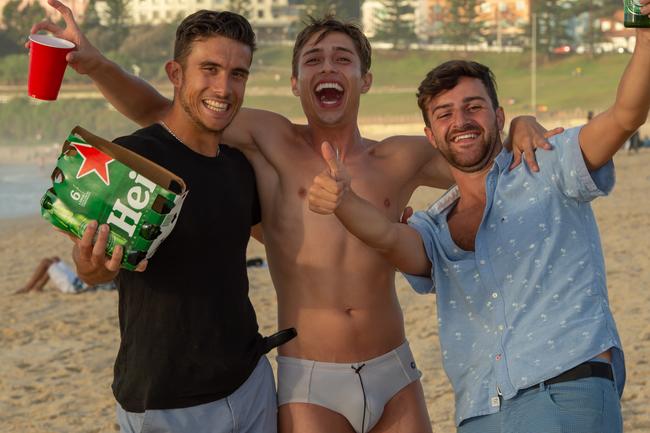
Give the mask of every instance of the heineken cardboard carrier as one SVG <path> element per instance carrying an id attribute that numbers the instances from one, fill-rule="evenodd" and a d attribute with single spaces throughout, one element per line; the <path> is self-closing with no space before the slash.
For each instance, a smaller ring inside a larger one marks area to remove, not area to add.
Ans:
<path id="1" fill-rule="evenodd" d="M 90 219 L 109 225 L 111 229 L 106 249 L 107 255 L 111 255 L 116 245 L 122 245 L 124 253 L 121 266 L 132 271 L 141 260 L 150 258 L 174 227 L 184 199 L 187 194 L 186 185 L 182 179 L 159 165 L 123 147 L 100 138 L 78 126 L 73 129 L 65 142 L 52 175 L 53 187 L 46 191 L 41 201 L 41 215 L 55 226 L 81 238 Z"/>

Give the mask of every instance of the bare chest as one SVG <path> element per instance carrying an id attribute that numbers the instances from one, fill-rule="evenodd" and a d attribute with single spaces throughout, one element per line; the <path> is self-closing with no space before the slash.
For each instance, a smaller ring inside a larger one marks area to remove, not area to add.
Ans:
<path id="1" fill-rule="evenodd" d="M 285 248 L 297 249 L 302 248 L 312 249 L 320 247 L 337 249 L 345 247 L 352 237 L 334 215 L 319 215 L 309 210 L 309 190 L 313 183 L 315 177 L 328 168 L 322 158 L 312 151 L 313 155 L 303 154 L 290 166 L 281 171 L 275 179 L 258 179 L 262 208 L 265 233 L 282 241 Z M 354 161 L 346 162 L 346 167 L 352 178 L 351 188 L 359 195 L 386 214 L 392 220 L 397 221 L 408 201 L 412 192 L 408 188 L 405 181 L 394 174 L 381 163 L 370 158 L 362 158 Z"/>
<path id="2" fill-rule="evenodd" d="M 452 212 L 447 221 L 451 236 L 455 244 L 462 249 L 466 251 L 474 251 L 475 247 L 475 239 L 482 219 L 483 211 L 483 207 L 474 207 L 458 212 Z"/>

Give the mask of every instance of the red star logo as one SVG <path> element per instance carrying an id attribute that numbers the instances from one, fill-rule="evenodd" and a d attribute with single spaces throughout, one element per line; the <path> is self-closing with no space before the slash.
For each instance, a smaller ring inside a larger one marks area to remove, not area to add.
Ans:
<path id="1" fill-rule="evenodd" d="M 85 176 L 90 173 L 95 172 L 106 185 L 110 185 L 108 165 L 110 162 L 114 161 L 114 159 L 95 148 L 89 145 L 76 143 L 72 145 L 77 149 L 83 160 L 76 177 L 78 179 Z"/>

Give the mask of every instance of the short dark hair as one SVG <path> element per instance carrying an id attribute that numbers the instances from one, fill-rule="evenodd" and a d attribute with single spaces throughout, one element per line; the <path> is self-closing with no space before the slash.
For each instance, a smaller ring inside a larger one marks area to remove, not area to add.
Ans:
<path id="1" fill-rule="evenodd" d="M 183 64 L 186 58 L 191 50 L 191 46 L 194 41 L 207 38 L 214 36 L 222 36 L 228 38 L 246 45 L 251 49 L 252 54 L 256 48 L 256 38 L 249 22 L 241 15 L 228 11 L 216 12 L 218 11 L 199 10 L 185 18 L 180 24 L 177 29 L 174 50 L 174 60 Z"/>
<path id="2" fill-rule="evenodd" d="M 426 112 L 427 106 L 431 99 L 443 92 L 454 88 L 461 77 L 467 77 L 479 79 L 485 87 L 494 109 L 496 110 L 499 106 L 497 95 L 495 76 L 491 70 L 486 66 L 477 62 L 461 60 L 452 60 L 441 64 L 429 72 L 418 88 L 417 97 L 418 105 L 421 110 L 426 125 L 431 126 Z"/>
<path id="3" fill-rule="evenodd" d="M 360 28 L 356 24 L 349 22 L 344 22 L 331 15 L 327 15 L 323 18 L 319 19 L 309 16 L 306 27 L 299 33 L 294 44 L 292 60 L 292 76 L 298 77 L 298 70 L 299 56 L 302 49 L 310 38 L 314 35 L 320 33 L 315 42 L 317 43 L 324 39 L 328 34 L 336 32 L 345 34 L 352 39 L 360 59 L 361 67 L 361 72 L 364 76 L 370 70 L 371 62 L 371 47 L 368 40 Z"/>

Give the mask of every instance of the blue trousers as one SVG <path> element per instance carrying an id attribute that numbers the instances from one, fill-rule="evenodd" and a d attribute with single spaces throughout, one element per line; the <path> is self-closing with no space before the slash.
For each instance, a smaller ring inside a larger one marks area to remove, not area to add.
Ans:
<path id="1" fill-rule="evenodd" d="M 462 422 L 456 432 L 461 433 L 622 433 L 623 429 L 619 396 L 612 381 L 596 377 L 588 378 L 548 385 L 544 385 L 520 392 L 510 400 L 501 400 L 500 412 L 493 414 L 471 418 Z"/>
<path id="2" fill-rule="evenodd" d="M 125 411 L 118 403 L 117 408 L 117 415 L 121 433 L 277 433 L 277 403 L 275 385 L 272 369 L 267 359 L 264 355 L 246 382 L 230 395 L 225 398 L 201 405 L 185 408 L 162 410 L 147 410 L 143 413 L 134 413 Z"/>

